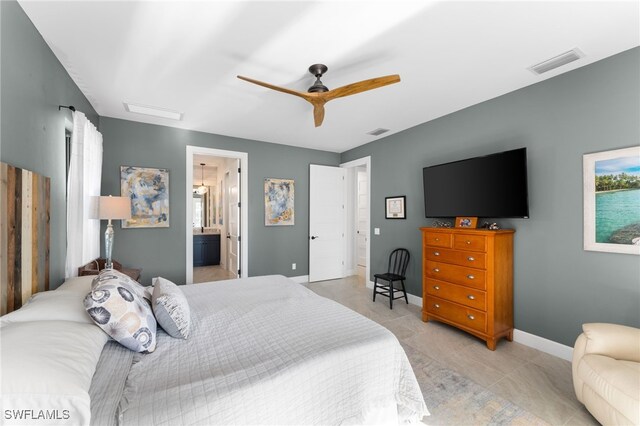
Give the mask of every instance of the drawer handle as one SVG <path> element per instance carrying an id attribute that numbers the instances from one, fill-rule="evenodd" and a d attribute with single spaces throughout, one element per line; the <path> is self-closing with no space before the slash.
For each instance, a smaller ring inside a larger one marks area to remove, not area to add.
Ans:
<path id="1" fill-rule="evenodd" d="M 440 240 L 439 238 L 435 238 L 436 243 L 437 241 L 441 241 Z"/>
<path id="2" fill-rule="evenodd" d="M 470 256 L 469 258 L 468 256 L 468 260 L 471 261 L 475 261 L 475 258 Z"/>
<path id="3" fill-rule="evenodd" d="M 436 290 L 440 290 L 440 287 L 436 285 L 437 286 L 433 286 L 434 289 Z"/>
<path id="4" fill-rule="evenodd" d="M 472 315 L 467 315 L 467 316 L 469 320 L 473 320 L 476 318 Z"/>
<path id="5" fill-rule="evenodd" d="M 466 243 L 468 245 L 472 244 L 471 243 L 471 241 L 467 240 Z"/>
<path id="6" fill-rule="evenodd" d="M 473 275 L 467 275 L 467 278 L 471 280 L 475 279 L 475 276 Z"/>
<path id="7" fill-rule="evenodd" d="M 475 300 L 475 296 L 473 295 L 469 295 L 466 297 L 470 300 Z"/>
<path id="8" fill-rule="evenodd" d="M 439 268 L 434 268 L 433 271 L 436 272 L 440 272 Z"/>
<path id="9" fill-rule="evenodd" d="M 434 256 L 439 256 L 440 254 L 440 253 L 436 251 L 435 253 L 434 251 Z"/>
<path id="10" fill-rule="evenodd" d="M 440 305 L 438 304 L 434 304 L 434 307 L 438 309 L 440 308 Z"/>

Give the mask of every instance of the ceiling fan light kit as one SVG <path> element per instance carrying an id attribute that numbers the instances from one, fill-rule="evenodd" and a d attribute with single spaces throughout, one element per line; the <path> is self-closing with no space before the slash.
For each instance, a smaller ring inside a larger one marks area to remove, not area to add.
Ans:
<path id="1" fill-rule="evenodd" d="M 325 64 L 314 64 L 309 67 L 309 71 L 316 79 L 315 83 L 308 89 L 308 92 L 301 92 L 277 86 L 238 75 L 237 78 L 273 90 L 292 95 L 302 98 L 313 105 L 314 109 L 313 113 L 315 126 L 318 127 L 323 123 L 324 117 L 324 104 L 331 100 L 356 94 L 388 85 L 400 82 L 400 76 L 396 74 L 366 80 L 340 87 L 336 89 L 330 90 L 324 85 L 320 79 L 327 72 L 328 68 Z"/>

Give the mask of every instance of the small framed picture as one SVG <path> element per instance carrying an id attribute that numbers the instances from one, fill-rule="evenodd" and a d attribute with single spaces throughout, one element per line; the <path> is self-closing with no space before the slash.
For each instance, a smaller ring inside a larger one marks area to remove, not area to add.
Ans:
<path id="1" fill-rule="evenodd" d="M 478 218 L 476 217 L 456 217 L 455 227 L 458 228 L 476 228 Z"/>
<path id="2" fill-rule="evenodd" d="M 406 196 L 396 196 L 392 197 L 385 197 L 385 219 L 406 219 L 406 210 L 405 206 Z"/>

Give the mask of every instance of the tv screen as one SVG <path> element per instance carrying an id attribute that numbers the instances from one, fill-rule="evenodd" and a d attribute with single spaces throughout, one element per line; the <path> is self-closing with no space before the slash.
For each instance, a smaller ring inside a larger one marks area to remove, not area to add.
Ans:
<path id="1" fill-rule="evenodd" d="M 514 150 L 443 164 L 423 168 L 425 214 L 427 218 L 466 216 L 472 216 L 490 218 L 529 218 L 528 205 L 527 170 L 526 148 Z"/>

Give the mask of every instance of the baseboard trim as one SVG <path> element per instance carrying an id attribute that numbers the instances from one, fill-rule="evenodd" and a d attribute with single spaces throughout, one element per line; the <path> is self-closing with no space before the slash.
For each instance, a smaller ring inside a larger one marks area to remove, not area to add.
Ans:
<path id="1" fill-rule="evenodd" d="M 514 341 L 524 345 L 541 351 L 568 361 L 572 361 L 573 352 L 573 348 L 551 340 L 517 329 L 514 329 Z M 422 307 L 422 298 L 411 294 L 407 294 L 409 303 Z M 373 281 L 368 281 L 366 285 L 367 288 L 373 289 Z"/>
<path id="2" fill-rule="evenodd" d="M 573 348 L 551 340 L 527 332 L 516 329 L 514 331 L 514 341 L 541 351 L 571 362 L 573 355 Z"/>
<path id="3" fill-rule="evenodd" d="M 309 276 L 307 275 L 302 275 L 304 276 L 298 276 L 290 277 L 288 278 L 298 283 L 308 283 L 309 281 Z"/>

